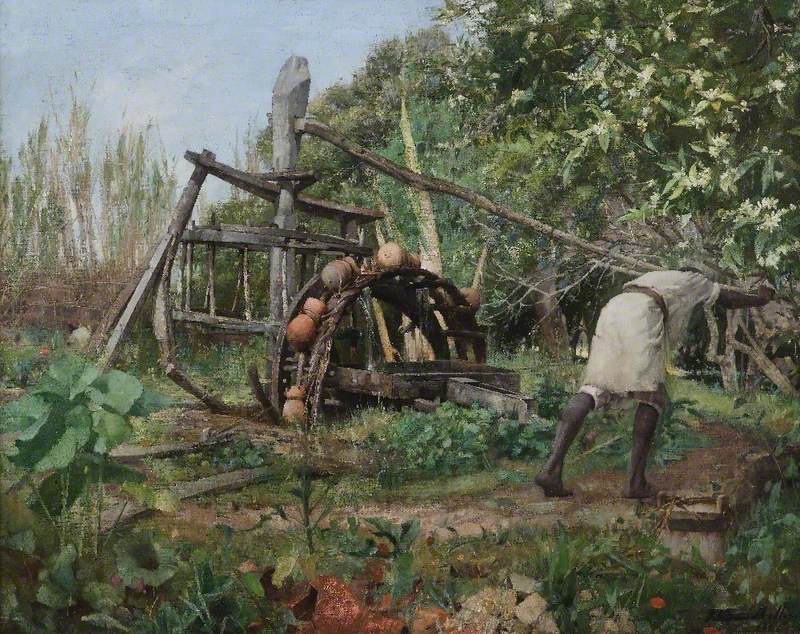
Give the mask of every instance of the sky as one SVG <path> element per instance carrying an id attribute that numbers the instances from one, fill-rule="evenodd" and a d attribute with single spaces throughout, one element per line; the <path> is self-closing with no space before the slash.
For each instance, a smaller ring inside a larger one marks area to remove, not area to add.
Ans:
<path id="1" fill-rule="evenodd" d="M 70 85 L 77 87 L 77 94 L 88 98 L 92 114 L 90 125 L 96 151 L 126 123 L 141 126 L 154 121 L 168 156 L 177 159 L 179 183 L 187 178 L 192 167 L 181 158 L 185 149 L 211 149 L 222 162 L 232 162 L 237 132 L 241 138 L 250 121 L 262 128 L 271 109 L 271 90 L 280 67 L 291 53 L 308 58 L 312 97 L 334 83 L 348 80 L 377 42 L 431 25 L 441 0 L 104 0 L 0 0 L 0 84 L 3 146 L 14 156 L 20 144 L 45 113 L 67 114 Z M 218 182 L 207 191 L 210 201 L 225 195 L 229 189 Z"/>

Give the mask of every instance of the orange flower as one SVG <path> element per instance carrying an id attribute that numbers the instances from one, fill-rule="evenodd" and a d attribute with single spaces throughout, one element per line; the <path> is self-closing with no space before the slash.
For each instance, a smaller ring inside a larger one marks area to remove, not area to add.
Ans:
<path id="1" fill-rule="evenodd" d="M 714 626 L 707 626 L 703 628 L 703 634 L 721 634 L 720 630 L 718 629 Z"/>
<path id="2" fill-rule="evenodd" d="M 49 356 L 50 352 L 49 348 L 45 346 L 45 347 L 40 348 L 39 353 L 41 357 L 45 357 Z"/>
<path id="3" fill-rule="evenodd" d="M 666 602 L 663 598 L 659 597 L 652 597 L 649 601 L 650 607 L 654 609 L 659 610 L 666 606 Z"/>

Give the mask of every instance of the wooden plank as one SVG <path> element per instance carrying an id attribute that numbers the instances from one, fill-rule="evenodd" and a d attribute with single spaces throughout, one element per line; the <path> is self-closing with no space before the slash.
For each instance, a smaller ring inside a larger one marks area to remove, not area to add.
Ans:
<path id="1" fill-rule="evenodd" d="M 217 225 L 206 228 L 218 229 L 226 231 L 262 234 L 292 238 L 302 241 L 312 240 L 334 244 L 339 244 L 346 247 L 360 246 L 358 242 L 342 238 L 338 236 L 328 234 L 312 232 L 296 229 L 295 230 L 281 229 L 274 225 L 247 225 L 221 223 Z"/>
<path id="2" fill-rule="evenodd" d="M 226 331 L 257 334 L 270 332 L 279 327 L 279 324 L 265 321 L 251 321 L 217 315 L 213 316 L 207 313 L 193 311 L 173 310 L 172 315 L 173 320 L 177 322 L 184 322 L 195 323 Z"/>
<path id="3" fill-rule="evenodd" d="M 177 203 L 173 220 L 151 255 L 146 268 L 115 326 L 107 342 L 98 364 L 101 369 L 106 368 L 112 361 L 122 339 L 146 298 L 155 285 L 163 267 L 169 247 L 183 232 L 190 219 L 193 208 L 208 172 L 205 167 L 197 164 Z M 215 157 L 212 153 L 204 151 L 201 156 L 212 161 Z"/>
<path id="4" fill-rule="evenodd" d="M 165 443 L 146 447 L 142 446 L 122 444 L 116 447 L 110 451 L 110 456 L 116 460 L 124 463 L 133 462 L 147 458 L 153 458 L 160 459 L 204 451 L 232 441 L 233 437 L 232 433 L 226 433 L 212 436 L 205 441 Z"/>
<path id="5" fill-rule="evenodd" d="M 206 227 L 184 230 L 180 240 L 187 243 L 204 243 L 221 245 L 225 247 L 241 249 L 248 248 L 252 250 L 267 251 L 273 248 L 286 249 L 292 249 L 309 252 L 320 251 L 338 254 L 344 253 L 365 256 L 373 254 L 371 248 L 351 243 L 347 244 L 337 241 L 328 241 L 311 237 L 315 234 L 310 234 L 302 240 L 289 238 L 268 233 L 239 231 L 231 231 Z"/>
<path id="6" fill-rule="evenodd" d="M 280 187 L 264 180 L 255 175 L 239 170 L 220 162 L 203 159 L 201 154 L 195 152 L 187 151 L 184 156 L 188 161 L 206 168 L 210 174 L 264 200 L 274 202 L 279 198 Z M 358 224 L 373 222 L 384 217 L 382 212 L 375 210 L 327 200 L 301 194 L 295 197 L 295 202 L 299 210 L 308 214 L 333 219 L 344 217 L 350 218 Z"/>
<path id="7" fill-rule="evenodd" d="M 265 466 L 253 469 L 244 469 L 207 477 L 194 481 L 176 484 L 170 487 L 170 492 L 180 500 L 188 499 L 211 493 L 218 493 L 236 490 L 265 481 L 274 474 L 274 466 Z M 104 534 L 119 525 L 138 517 L 149 513 L 153 510 L 143 504 L 118 501 L 104 511 L 101 517 L 101 529 Z"/>
<path id="8" fill-rule="evenodd" d="M 532 400 L 528 399 L 517 393 L 480 383 L 472 379 L 460 377 L 454 377 L 448 380 L 446 396 L 448 400 L 464 406 L 469 407 L 476 403 L 495 412 L 501 416 L 517 419 L 521 423 L 527 423 L 530 415 L 535 409 L 535 404 Z"/>

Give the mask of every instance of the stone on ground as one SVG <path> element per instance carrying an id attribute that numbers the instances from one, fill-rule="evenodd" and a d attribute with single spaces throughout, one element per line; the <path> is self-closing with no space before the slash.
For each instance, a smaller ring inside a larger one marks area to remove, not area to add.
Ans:
<path id="1" fill-rule="evenodd" d="M 547 609 L 547 602 L 542 596 L 535 592 L 533 592 L 520 603 L 515 609 L 515 616 L 522 624 L 533 626 L 532 632 L 544 634 L 558 634 L 559 631 L 554 619 Z"/>

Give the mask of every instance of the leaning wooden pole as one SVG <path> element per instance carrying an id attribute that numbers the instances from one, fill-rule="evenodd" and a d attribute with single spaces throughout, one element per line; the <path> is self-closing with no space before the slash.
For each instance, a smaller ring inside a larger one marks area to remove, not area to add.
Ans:
<path id="1" fill-rule="evenodd" d="M 173 219 L 166 232 L 152 253 L 146 268 L 129 299 L 109 338 L 99 361 L 99 368 L 106 368 L 113 360 L 120 344 L 130 325 L 159 278 L 170 249 L 175 247 L 191 217 L 192 211 L 208 172 L 204 166 L 197 164 L 178 201 Z M 204 155 L 213 160 L 213 153 L 204 151 Z"/>
<path id="2" fill-rule="evenodd" d="M 641 272 L 661 270 L 659 266 L 623 254 L 585 240 L 575 235 L 551 226 L 539 220 L 516 212 L 504 205 L 494 202 L 483 194 L 451 182 L 411 171 L 379 155 L 340 135 L 324 124 L 306 119 L 298 119 L 295 125 L 296 130 L 316 136 L 332 144 L 374 168 L 408 185 L 418 189 L 450 195 L 461 199 L 488 212 L 520 225 L 527 226 L 553 238 L 572 245 L 584 251 L 613 259 Z"/>

